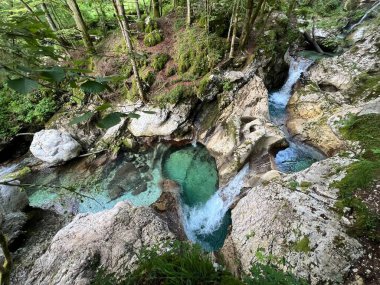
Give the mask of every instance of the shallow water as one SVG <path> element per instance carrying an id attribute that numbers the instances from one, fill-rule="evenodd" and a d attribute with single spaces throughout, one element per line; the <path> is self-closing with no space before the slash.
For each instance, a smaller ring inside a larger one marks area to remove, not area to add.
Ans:
<path id="1" fill-rule="evenodd" d="M 297 59 L 292 59 L 287 80 L 280 90 L 273 92 L 269 94 L 269 114 L 272 122 L 283 130 L 289 144 L 287 148 L 278 152 L 275 157 L 275 163 L 278 170 L 285 173 L 290 173 L 300 171 L 306 169 L 315 162 L 324 158 L 323 154 L 314 148 L 293 139 L 289 135 L 285 125 L 287 118 L 286 108 L 292 94 L 293 87 L 300 78 L 303 73 L 310 67 L 313 61 L 308 59 L 299 58 Z"/>
<path id="2" fill-rule="evenodd" d="M 150 168 L 149 164 L 152 157 L 152 153 L 141 154 L 131 157 L 131 154 L 123 153 L 117 159 L 99 166 L 87 165 L 83 161 L 73 161 L 66 165 L 34 172 L 22 179 L 22 183 L 29 183 L 39 185 L 33 187 L 28 187 L 27 190 L 31 206 L 46 209 L 52 209 L 60 213 L 77 213 L 98 212 L 103 210 L 112 208 L 117 202 L 126 200 L 137 206 L 147 206 L 153 203 L 159 198 L 161 191 L 159 184 L 161 177 L 160 169 L 154 168 Z M 42 188 L 40 185 L 48 185 Z"/>

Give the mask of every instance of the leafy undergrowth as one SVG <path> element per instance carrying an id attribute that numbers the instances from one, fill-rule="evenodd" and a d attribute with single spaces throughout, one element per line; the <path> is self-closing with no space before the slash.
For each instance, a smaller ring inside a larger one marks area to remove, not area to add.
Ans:
<path id="1" fill-rule="evenodd" d="M 1 126 L 0 131 L 0 141 L 11 137 L 24 128 L 30 125 L 37 126 L 43 124 L 57 109 L 57 101 L 51 96 L 46 96 L 41 92 L 34 93 L 25 95 L 17 93 L 7 88 L 0 88 L 0 122 Z"/>
<path id="2" fill-rule="evenodd" d="M 161 250 L 159 245 L 149 250 L 145 249 L 141 251 L 137 268 L 133 271 L 126 274 L 125 279 L 121 280 L 112 274 L 107 274 L 104 269 L 99 269 L 91 285 L 128 285 L 133 284 L 140 285 L 154 285 L 160 284 L 170 285 L 187 284 L 191 285 L 198 284 L 245 285 L 304 285 L 308 284 L 305 280 L 297 278 L 292 274 L 288 272 L 284 272 L 273 265 L 267 264 L 257 263 L 252 266 L 249 276 L 243 276 L 243 281 L 235 277 L 228 271 L 220 265 L 213 264 L 209 254 L 207 254 L 197 245 L 181 242 L 176 242 L 167 250 Z M 167 245 L 161 248 L 167 248 Z"/>
<path id="3" fill-rule="evenodd" d="M 373 240 L 380 240 L 380 219 L 357 195 L 359 191 L 369 191 L 374 185 L 375 181 L 380 179 L 380 115 L 376 114 L 371 114 L 358 117 L 353 116 L 348 119 L 345 125 L 341 130 L 342 135 L 349 140 L 358 141 L 363 149 L 358 161 L 352 164 L 348 167 L 346 176 L 341 181 L 334 183 L 334 187 L 339 188 L 339 201 L 335 204 L 339 212 L 343 213 L 344 207 L 352 208 L 355 216 L 355 222 L 349 229 L 349 233 L 357 237 L 367 237 Z"/>

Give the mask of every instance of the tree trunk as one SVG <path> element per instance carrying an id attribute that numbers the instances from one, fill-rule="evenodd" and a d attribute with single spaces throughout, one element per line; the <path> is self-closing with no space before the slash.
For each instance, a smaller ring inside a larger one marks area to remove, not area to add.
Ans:
<path id="1" fill-rule="evenodd" d="M 140 98 L 145 104 L 147 101 L 143 91 L 142 84 L 138 71 L 137 65 L 132 44 L 130 37 L 129 31 L 129 27 L 126 16 L 124 7 L 121 1 L 122 0 L 113 0 L 113 3 L 116 11 L 117 19 L 119 23 L 124 39 L 128 48 L 134 75 L 136 80 L 137 85 Z"/>
<path id="2" fill-rule="evenodd" d="M 239 1 L 241 0 L 235 0 L 235 12 L 233 16 L 233 26 L 230 50 L 229 57 L 230 59 L 234 58 L 235 44 L 237 29 L 238 19 Z"/>
<path id="3" fill-rule="evenodd" d="M 235 2 L 232 8 L 232 11 L 230 21 L 228 33 L 227 38 L 227 42 L 230 42 L 230 40 L 232 33 L 233 25 L 234 21 L 234 17 L 236 8 Z"/>
<path id="4" fill-rule="evenodd" d="M 242 40 L 245 39 L 247 39 L 250 31 L 250 19 L 252 15 L 253 11 L 253 0 L 247 0 L 247 3 L 246 12 L 244 24 L 242 32 L 242 37 L 241 35 Z M 241 42 L 240 45 L 240 47 L 244 47 L 242 45 L 243 42 Z"/>
<path id="5" fill-rule="evenodd" d="M 191 0 L 187 0 L 187 10 L 186 23 L 189 28 L 191 25 Z"/>
<path id="6" fill-rule="evenodd" d="M 41 8 L 45 14 L 46 19 L 52 31 L 53 30 L 55 32 L 59 31 L 58 30 L 57 26 L 52 17 L 46 5 L 46 3 L 42 2 L 41 4 Z"/>
<path id="7" fill-rule="evenodd" d="M 266 0 L 259 0 L 259 1 L 256 8 L 252 14 L 251 15 L 248 26 L 246 32 L 246 34 L 242 36 L 240 44 L 240 47 L 243 48 L 245 47 L 248 41 L 249 35 L 259 14 L 260 12 L 262 7 Z"/>
<path id="8" fill-rule="evenodd" d="M 80 31 L 82 35 L 83 42 L 87 49 L 91 54 L 95 54 L 95 49 L 88 32 L 88 29 L 84 21 L 81 13 L 77 4 L 76 0 L 67 0 L 67 3 L 69 7 L 73 14 L 74 19 L 77 27 Z"/>
<path id="9" fill-rule="evenodd" d="M 38 16 L 36 15 L 38 14 L 35 14 L 31 7 L 23 0 L 20 0 L 26 8 L 33 16 L 38 22 L 42 23 L 42 22 Z"/>
<path id="10" fill-rule="evenodd" d="M 141 17 L 139 4 L 139 0 L 135 0 L 136 11 L 137 13 L 137 17 L 140 21 Z"/>
<path id="11" fill-rule="evenodd" d="M 312 44 L 318 53 L 324 54 L 324 52 L 321 48 L 316 41 L 314 37 L 311 37 L 309 33 L 306 30 L 304 33 L 304 36 L 308 42 Z"/>
<path id="12" fill-rule="evenodd" d="M 160 16 L 160 11 L 159 0 L 152 0 L 153 13 L 153 17 L 155 18 L 159 18 Z"/>

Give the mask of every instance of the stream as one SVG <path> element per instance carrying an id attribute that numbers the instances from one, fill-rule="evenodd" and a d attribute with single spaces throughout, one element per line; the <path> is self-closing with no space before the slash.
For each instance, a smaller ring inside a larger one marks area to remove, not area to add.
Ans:
<path id="1" fill-rule="evenodd" d="M 288 147 L 282 150 L 278 151 L 274 159 L 277 169 L 282 172 L 289 173 L 300 171 L 305 169 L 315 162 L 324 159 L 325 157 L 322 153 L 313 147 L 295 139 L 290 135 L 286 127 L 287 113 L 286 108 L 292 94 L 293 87 L 300 78 L 303 73 L 314 63 L 311 59 L 299 58 L 296 59 L 292 58 L 289 69 L 288 77 L 285 83 L 280 90 L 269 93 L 269 113 L 271 121 L 280 128 L 283 132 L 289 145 Z"/>
<path id="2" fill-rule="evenodd" d="M 148 206 L 157 201 L 162 192 L 160 184 L 163 178 L 175 181 L 180 187 L 181 203 L 180 207 L 182 223 L 188 239 L 199 244 L 207 251 L 215 251 L 222 247 L 231 223 L 230 207 L 234 203 L 242 188 L 249 171 L 249 165 L 245 165 L 225 187 L 219 188 L 218 174 L 215 160 L 203 145 L 193 141 L 192 143 L 181 147 L 160 144 L 153 149 L 136 153 L 130 152 L 122 152 L 113 161 L 103 154 L 94 160 L 88 159 L 75 159 L 61 166 L 42 169 L 35 168 L 21 179 L 21 183 L 33 185 L 26 188 L 31 206 L 54 211 L 61 214 L 93 213 L 112 208 L 119 201 L 127 200 L 135 206 Z M 285 126 L 286 118 L 286 106 L 291 96 L 292 88 L 305 70 L 312 64 L 312 60 L 302 59 L 293 59 L 290 65 L 288 79 L 281 89 L 269 94 L 269 111 L 271 120 L 284 132 L 289 145 L 286 149 L 278 151 L 275 157 L 275 163 L 278 170 L 287 173 L 303 170 L 316 161 L 324 158 L 318 150 L 295 140 L 289 135 Z M 13 172 L 24 169 L 28 166 L 38 164 L 38 160 L 28 155 L 24 159 L 0 167 L 0 180 Z"/>

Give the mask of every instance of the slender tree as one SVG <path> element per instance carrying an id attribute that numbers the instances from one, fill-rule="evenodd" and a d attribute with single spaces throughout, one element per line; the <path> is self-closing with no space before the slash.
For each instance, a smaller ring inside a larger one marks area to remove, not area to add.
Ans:
<path id="1" fill-rule="evenodd" d="M 187 8 L 186 21 L 186 23 L 188 27 L 191 26 L 191 0 L 187 0 L 186 4 Z"/>
<path id="2" fill-rule="evenodd" d="M 153 10 L 153 15 L 155 18 L 159 18 L 160 16 L 160 9 L 159 0 L 152 0 L 151 3 Z"/>
<path id="3" fill-rule="evenodd" d="M 242 38 L 241 36 L 240 46 L 241 48 L 245 47 L 248 41 L 249 35 L 252 30 L 256 20 L 260 13 L 264 3 L 267 1 L 265 0 L 259 0 L 259 2 L 258 2 L 255 10 L 251 12 L 251 17 L 250 15 L 249 21 L 246 28 L 243 31 Z"/>
<path id="4" fill-rule="evenodd" d="M 236 12 L 232 15 L 233 19 L 232 30 L 232 34 L 230 50 L 229 57 L 231 60 L 234 56 L 235 46 L 235 42 L 236 38 L 238 21 L 238 16 L 239 4 L 240 0 L 235 0 L 235 4 L 234 2 L 235 7 L 234 10 Z"/>
<path id="5" fill-rule="evenodd" d="M 135 0 L 135 3 L 137 15 L 138 19 L 141 19 L 140 9 L 139 4 L 139 0 Z"/>
<path id="6" fill-rule="evenodd" d="M 89 34 L 88 29 L 83 19 L 81 12 L 77 3 L 76 0 L 67 0 L 67 3 L 71 11 L 72 11 L 74 20 L 79 31 L 81 32 L 83 41 L 87 49 L 91 54 L 95 54 L 95 49 Z"/>
<path id="7" fill-rule="evenodd" d="M 132 43 L 130 38 L 129 27 L 123 3 L 119 0 L 112 0 L 116 13 L 117 19 L 123 35 L 125 41 L 128 48 L 134 75 L 136 81 L 139 94 L 140 97 L 143 102 L 147 102 L 142 86 L 142 83 L 139 74 L 136 60 Z"/>

